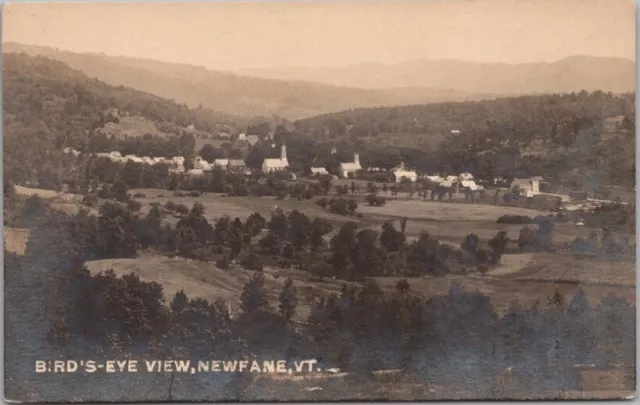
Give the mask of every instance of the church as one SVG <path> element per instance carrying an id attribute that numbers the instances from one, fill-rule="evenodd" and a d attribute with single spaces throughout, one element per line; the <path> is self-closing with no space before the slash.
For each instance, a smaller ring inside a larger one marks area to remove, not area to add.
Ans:
<path id="1" fill-rule="evenodd" d="M 265 158 L 262 164 L 262 173 L 270 173 L 278 171 L 282 171 L 289 168 L 289 164 L 287 159 L 286 150 L 286 146 L 283 144 L 281 148 L 281 153 L 280 158 Z"/>
<path id="2" fill-rule="evenodd" d="M 339 170 L 341 175 L 345 178 L 349 178 L 349 176 L 352 172 L 352 176 L 355 176 L 355 173 L 362 170 L 359 159 L 359 154 L 355 152 L 354 157 L 354 162 L 340 163 Z"/>

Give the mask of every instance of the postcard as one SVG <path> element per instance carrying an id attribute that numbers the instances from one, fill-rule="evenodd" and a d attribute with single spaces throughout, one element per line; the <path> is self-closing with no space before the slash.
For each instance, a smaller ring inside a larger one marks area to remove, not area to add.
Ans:
<path id="1" fill-rule="evenodd" d="M 3 6 L 2 43 L 5 347 L 5 399 L 23 403 L 488 400 L 626 399 L 636 396 L 635 5 L 629 0 L 481 0 L 383 1 L 116 3 L 10 3 Z"/>

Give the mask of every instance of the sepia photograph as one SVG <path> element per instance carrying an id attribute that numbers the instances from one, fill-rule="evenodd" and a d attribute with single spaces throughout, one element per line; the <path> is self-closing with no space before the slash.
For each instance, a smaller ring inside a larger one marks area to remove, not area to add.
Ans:
<path id="1" fill-rule="evenodd" d="M 11 3 L 2 5 L 2 97 L 4 277 L 4 396 L 13 403 L 184 402 L 275 402 L 630 399 L 636 396 L 636 181 L 635 149 L 636 5 L 630 0 L 320 0 L 290 1 Z"/>

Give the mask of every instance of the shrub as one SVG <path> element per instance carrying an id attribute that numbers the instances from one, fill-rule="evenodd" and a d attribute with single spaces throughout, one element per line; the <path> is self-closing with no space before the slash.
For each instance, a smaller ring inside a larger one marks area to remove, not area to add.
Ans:
<path id="1" fill-rule="evenodd" d="M 87 206 L 90 207 L 94 207 L 98 205 L 99 201 L 98 196 L 94 194 L 88 194 L 83 197 L 82 203 Z"/>
<path id="2" fill-rule="evenodd" d="M 386 199 L 383 197 L 373 193 L 370 193 L 366 198 L 366 200 L 370 206 L 384 206 L 386 203 Z"/>
<path id="3" fill-rule="evenodd" d="M 241 260 L 240 264 L 246 269 L 248 270 L 262 272 L 263 270 L 263 264 L 259 256 L 253 253 L 251 253 Z"/>
<path id="4" fill-rule="evenodd" d="M 331 212 L 336 214 L 345 215 L 349 213 L 349 205 L 348 200 L 341 198 L 337 198 L 329 201 L 329 207 Z"/>
<path id="5" fill-rule="evenodd" d="M 170 211 L 171 212 L 175 211 L 177 208 L 178 207 L 177 204 L 172 201 L 168 201 L 164 206 L 166 210 Z"/>
<path id="6" fill-rule="evenodd" d="M 500 217 L 499 217 L 496 223 L 513 224 L 529 224 L 533 223 L 533 219 L 531 217 L 524 215 L 504 215 Z"/>
<path id="7" fill-rule="evenodd" d="M 319 199 L 316 202 L 316 204 L 320 206 L 321 208 L 325 209 L 329 203 L 329 202 L 326 197 L 325 199 L 324 197 Z"/>
<path id="8" fill-rule="evenodd" d="M 349 200 L 348 203 L 348 208 L 349 212 L 353 214 L 356 210 L 358 206 L 357 201 L 355 200 Z"/>
<path id="9" fill-rule="evenodd" d="M 229 269 L 230 264 L 229 259 L 225 256 L 224 256 L 217 260 L 216 265 L 219 268 L 225 270 Z"/>
<path id="10" fill-rule="evenodd" d="M 194 190 L 190 192 L 190 196 L 193 197 L 197 197 L 201 196 L 201 192 L 197 190 Z"/>

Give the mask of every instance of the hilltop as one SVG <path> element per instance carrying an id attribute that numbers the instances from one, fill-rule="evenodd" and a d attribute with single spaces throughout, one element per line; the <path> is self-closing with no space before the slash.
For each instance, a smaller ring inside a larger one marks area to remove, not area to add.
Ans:
<path id="1" fill-rule="evenodd" d="M 276 115 L 290 119 L 296 119 L 353 108 L 397 105 L 443 101 L 474 100 L 493 96 L 489 94 L 476 94 L 466 91 L 445 89 L 438 85 L 421 87 L 376 90 L 364 89 L 342 84 L 338 86 L 318 83 L 313 80 L 278 80 L 243 76 L 228 72 L 212 70 L 197 66 L 118 56 L 78 53 L 57 50 L 52 48 L 11 43 L 4 43 L 3 53 L 23 53 L 48 57 L 65 63 L 89 76 L 115 86 L 121 85 L 184 103 L 193 108 L 203 106 L 217 111 L 244 116 L 267 116 Z"/>
<path id="2" fill-rule="evenodd" d="M 607 57 L 597 57 L 576 55 L 554 62 L 513 64 L 495 63 L 482 63 L 454 60 L 416 60 L 395 64 L 364 63 L 342 67 L 316 67 L 312 68 L 288 67 L 269 69 L 248 69 L 239 71 L 239 73 L 275 79 L 308 80 L 334 85 L 351 86 L 369 89 L 396 88 L 442 88 L 474 94 L 498 94 L 507 95 L 545 93 L 570 93 L 582 90 L 593 91 L 629 92 L 635 90 L 635 62 L 627 59 Z"/>

